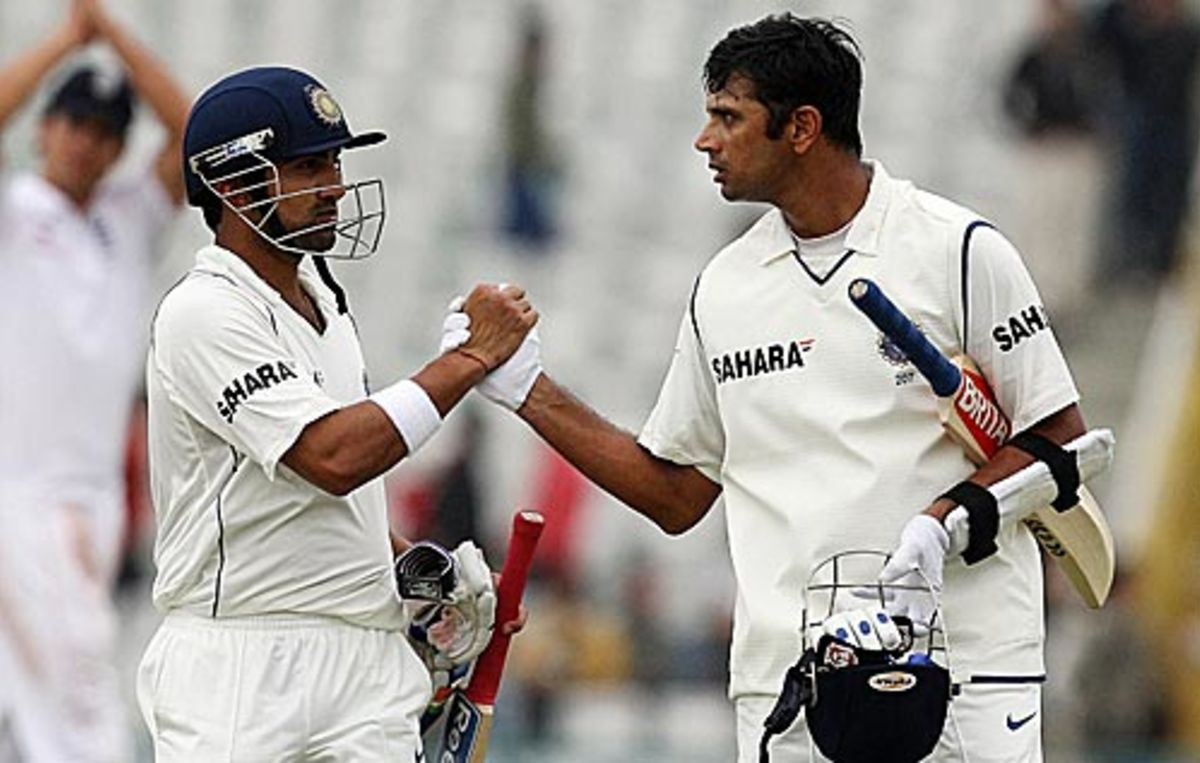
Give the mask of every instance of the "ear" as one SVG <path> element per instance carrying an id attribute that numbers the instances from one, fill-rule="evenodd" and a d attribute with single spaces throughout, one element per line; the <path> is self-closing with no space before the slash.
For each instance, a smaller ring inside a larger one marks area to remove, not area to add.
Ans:
<path id="1" fill-rule="evenodd" d="M 793 111 L 789 120 L 785 125 L 784 136 L 792 145 L 794 153 L 803 154 L 807 152 L 820 136 L 823 128 L 823 119 L 819 110 L 809 104 L 797 108 Z"/>
<path id="2" fill-rule="evenodd" d="M 240 194 L 232 193 L 236 190 L 233 181 L 218 181 L 212 184 L 213 190 L 219 198 L 229 200 L 232 204 Z"/>
<path id="3" fill-rule="evenodd" d="M 239 191 L 239 185 L 230 179 L 229 181 L 219 181 L 212 185 L 219 198 L 223 201 L 223 205 L 227 205 L 235 209 L 240 209 L 254 201 L 253 197 L 249 192 L 243 191 Z M 243 214 L 252 213 L 252 210 L 248 211 L 243 211 Z"/>

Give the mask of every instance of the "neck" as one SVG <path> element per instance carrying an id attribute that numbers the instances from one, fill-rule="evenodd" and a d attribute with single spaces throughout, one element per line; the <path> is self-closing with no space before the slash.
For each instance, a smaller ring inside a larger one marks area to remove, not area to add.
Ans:
<path id="1" fill-rule="evenodd" d="M 870 185 L 872 172 L 870 166 L 851 154 L 835 150 L 813 156 L 802 172 L 797 173 L 797 180 L 775 204 L 783 213 L 790 228 L 801 238 L 814 238 L 830 234 L 844 227 L 864 205 Z"/>
<path id="2" fill-rule="evenodd" d="M 268 284 L 290 302 L 300 301 L 301 289 L 298 273 L 300 258 L 292 254 L 283 251 L 272 245 L 246 225 L 225 225 L 224 220 L 217 233 L 215 243 L 239 256 Z"/>
<path id="3" fill-rule="evenodd" d="M 62 180 L 49 173 L 43 173 L 43 178 L 65 196 L 77 207 L 81 210 L 85 210 L 94 194 L 95 184 L 85 187 L 81 187 L 63 182 Z"/>

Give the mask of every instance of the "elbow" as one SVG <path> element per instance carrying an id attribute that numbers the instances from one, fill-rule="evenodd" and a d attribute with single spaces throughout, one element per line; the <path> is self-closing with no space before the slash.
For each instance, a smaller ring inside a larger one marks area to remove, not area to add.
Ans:
<path id="1" fill-rule="evenodd" d="M 675 520 L 655 520 L 661 530 L 668 536 L 678 536 L 683 534 L 693 527 L 695 523 L 682 522 Z"/>
<path id="2" fill-rule="evenodd" d="M 334 458 L 327 461 L 311 481 L 322 490 L 337 497 L 345 497 L 363 485 L 365 481 L 359 473 L 348 464 L 339 463 L 338 459 Z"/>
<path id="3" fill-rule="evenodd" d="M 680 501 L 662 506 L 649 515 L 652 520 L 667 536 L 678 536 L 684 534 L 695 526 L 705 514 L 707 507 L 698 509 Z"/>
<path id="4" fill-rule="evenodd" d="M 366 482 L 361 473 L 348 459 L 339 456 L 337 450 L 319 455 L 309 453 L 297 454 L 298 457 L 285 457 L 284 462 L 314 487 L 337 497 L 345 497 Z"/>
<path id="5" fill-rule="evenodd" d="M 338 498 L 344 498 L 358 488 L 361 484 L 343 480 L 329 481 L 324 485 L 317 485 L 324 491 Z"/>

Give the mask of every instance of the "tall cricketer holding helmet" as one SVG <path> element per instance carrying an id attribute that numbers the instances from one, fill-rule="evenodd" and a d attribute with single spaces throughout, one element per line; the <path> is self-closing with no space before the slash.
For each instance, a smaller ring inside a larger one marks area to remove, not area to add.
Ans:
<path id="1" fill-rule="evenodd" d="M 1041 761 L 1040 684 L 1044 680 L 1042 570 L 1037 543 L 1024 525 L 1001 526 L 993 538 L 995 551 L 973 565 L 947 553 L 951 541 L 941 521 L 958 503 L 942 495 L 963 482 L 989 486 L 1031 464 L 1031 456 L 1006 446 L 977 468 L 943 432 L 934 396 L 906 358 L 857 311 L 846 294 L 851 280 L 869 277 L 903 303 L 942 352 L 975 357 L 1016 431 L 1028 431 L 1060 446 L 1085 433 L 1076 389 L 1032 282 L 1013 245 L 972 211 L 891 176 L 880 162 L 865 159 L 858 125 L 862 70 L 858 46 L 847 31 L 833 22 L 784 14 L 731 30 L 712 50 L 704 67 L 707 119 L 696 140 L 725 199 L 772 205 L 751 228 L 712 258 L 695 281 L 657 404 L 637 438 L 611 425 L 541 372 L 536 332 L 497 373 L 520 376 L 527 394 L 503 402 L 595 482 L 673 535 L 695 526 L 722 493 L 737 590 L 728 688 L 736 708 L 739 763 L 756 761 L 764 720 L 777 700 L 786 670 L 801 653 L 801 588 L 817 562 L 847 550 L 896 548 L 895 558 L 913 562 L 903 572 L 940 589 L 955 678 L 965 685 L 952 703 L 932 760 Z M 809 762 L 811 745 L 804 722 L 770 742 L 774 763 Z M 1001 341 L 992 327 L 1021 321 L 1021 341 Z M 449 317 L 443 345 L 470 337 Z M 903 593 L 888 603 L 897 613 L 918 611 Z"/>
<path id="2" fill-rule="evenodd" d="M 427 441 L 460 398 L 515 350 L 538 317 L 517 287 L 478 286 L 463 306 L 477 330 L 469 343 L 432 360 L 413 376 L 371 393 L 348 301 L 324 262 L 326 257 L 362 258 L 378 246 L 384 211 L 380 181 L 345 182 L 340 152 L 381 142 L 382 132 L 353 133 L 331 92 L 307 73 L 281 67 L 261 67 L 232 74 L 210 87 L 194 104 L 186 126 L 184 154 L 188 201 L 202 209 L 215 241 L 199 251 L 192 270 L 164 297 L 153 323 L 147 370 L 151 485 L 157 519 L 155 605 L 166 614 L 138 669 L 138 697 L 158 761 L 423 760 L 418 721 L 430 696 L 430 673 L 407 640 L 409 619 L 398 595 L 392 559 L 411 545 L 389 533 L 381 474 Z M 490 573 L 474 545 L 464 542 L 445 563 L 456 572 L 443 593 L 453 616 L 439 632 L 431 619 L 421 657 L 455 665 L 475 657 L 490 638 L 495 601 Z M 316 276 L 300 265 L 307 256 L 315 259 Z"/>

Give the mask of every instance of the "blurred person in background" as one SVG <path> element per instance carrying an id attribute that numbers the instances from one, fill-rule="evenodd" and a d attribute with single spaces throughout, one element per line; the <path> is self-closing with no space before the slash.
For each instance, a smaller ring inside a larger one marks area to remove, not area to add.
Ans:
<path id="1" fill-rule="evenodd" d="M 707 121 L 696 140 L 727 200 L 772 204 L 752 228 L 714 257 L 695 281 L 660 398 L 638 438 L 612 425 L 542 373 L 536 331 L 493 376 L 510 395 L 484 394 L 517 414 L 596 483 L 673 535 L 685 532 L 702 520 L 722 493 L 737 590 L 728 690 L 736 711 L 738 761 L 757 761 L 764 720 L 777 701 L 786 669 L 800 657 L 802 589 L 815 564 L 847 549 L 896 549 L 881 577 L 919 590 L 924 579 L 941 590 L 956 679 L 967 683 L 953 701 L 933 760 L 1041 761 L 1041 685 L 1044 680 L 1042 566 L 1037 543 L 1023 524 L 1002 528 L 990 548 L 950 538 L 941 521 L 973 493 L 1031 463 L 1029 455 L 1007 446 L 977 469 L 943 432 L 928 388 L 910 365 L 851 304 L 846 290 L 853 278 L 872 277 L 903 304 L 919 306 L 922 329 L 949 355 L 966 352 L 978 362 L 1017 432 L 1029 432 L 1051 449 L 1085 432 L 1076 389 L 1036 292 L 1014 246 L 976 213 L 889 176 L 880 162 L 863 159 L 858 122 L 863 69 L 857 44 L 844 29 L 828 21 L 783 14 L 732 30 L 712 49 L 704 69 Z M 770 745 L 774 763 L 811 761 L 807 725 L 801 719 Z M 866 640 L 895 645 L 900 638 L 886 613 L 863 610 L 855 621 Z M 922 595 L 898 594 L 888 609 L 928 626 L 933 615 Z"/>
<path id="2" fill-rule="evenodd" d="M 1198 137 L 1196 106 L 1197 75 L 1200 70 L 1200 24 L 1183 0 L 1110 0 L 1090 23 L 1090 43 L 1108 80 L 1115 83 L 1103 108 L 1112 136 L 1113 193 L 1100 272 L 1101 283 L 1113 286 L 1134 281 L 1156 283 L 1174 270 L 1180 259 L 1191 198 L 1190 192 Z"/>
<path id="3" fill-rule="evenodd" d="M 78 0 L 54 33 L 0 70 L 0 126 L 5 125 L 58 63 L 92 41 L 105 42 L 119 57 L 124 74 L 87 67 L 71 71 L 51 93 L 38 126 L 39 172 L 6 170 L 0 182 L 0 279 L 7 291 L 0 308 L 0 513 L 0 676 L 0 708 L 22 761 L 127 761 L 129 728 L 122 707 L 113 653 L 117 625 L 110 594 L 124 532 L 123 462 L 127 430 L 137 395 L 155 243 L 183 197 L 179 152 L 188 99 L 163 66 L 94 0 Z M 110 172 L 122 154 L 135 108 L 135 94 L 145 101 L 165 132 L 162 148 L 148 165 L 117 177 Z"/>
<path id="4" fill-rule="evenodd" d="M 1072 685 L 1081 701 L 1081 741 L 1088 759 L 1097 763 L 1133 763 L 1153 758 L 1164 749 L 1168 733 L 1168 686 L 1161 668 L 1162 652 L 1148 631 L 1148 620 L 1131 588 L 1133 581 L 1125 569 L 1117 569 L 1108 604 L 1089 623 L 1088 631 L 1079 646 L 1080 654 Z"/>
<path id="5" fill-rule="evenodd" d="M 540 253 L 555 240 L 558 232 L 556 201 L 557 164 L 543 123 L 542 102 L 545 72 L 547 30 L 540 12 L 535 6 L 528 6 L 520 16 L 520 38 L 516 63 L 512 70 L 503 108 L 506 173 L 503 206 L 503 231 L 520 246 L 519 252 Z"/>
<path id="6" fill-rule="evenodd" d="M 1041 0 L 1037 26 L 1023 43 L 1003 87 L 1003 108 L 1020 139 L 1018 157 L 1023 190 L 1013 236 L 1030 254 L 1028 265 L 1048 303 L 1054 304 L 1056 326 L 1065 329 L 1085 318 L 1093 278 L 1098 264 L 1104 161 L 1097 126 L 1097 71 L 1086 22 L 1073 7 L 1074 0 Z"/>

